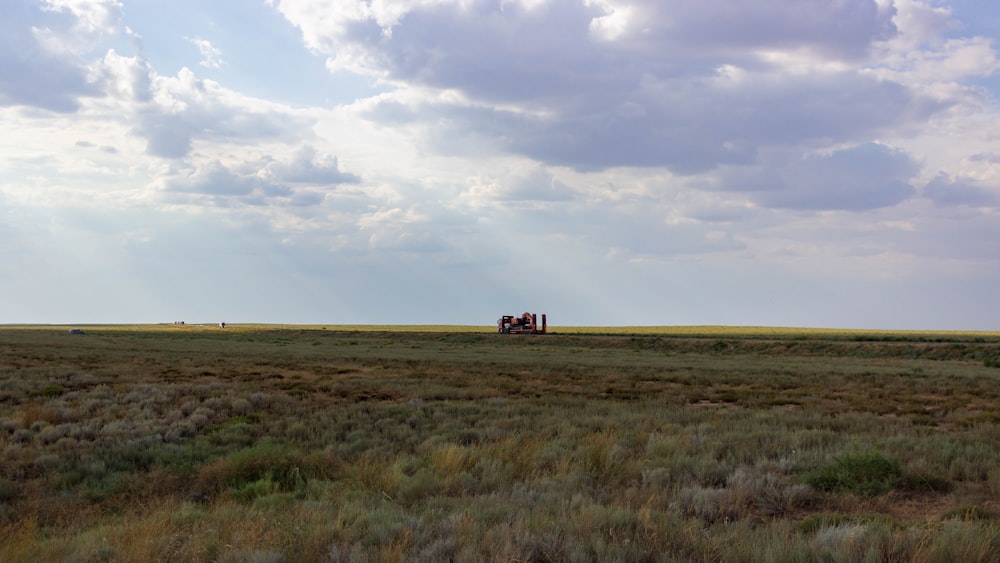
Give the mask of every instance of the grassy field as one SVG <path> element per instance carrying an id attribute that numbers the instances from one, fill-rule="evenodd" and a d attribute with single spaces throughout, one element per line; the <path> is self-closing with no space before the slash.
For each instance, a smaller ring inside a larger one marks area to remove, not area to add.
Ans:
<path id="1" fill-rule="evenodd" d="M 996 561 L 1000 558 L 1000 333 L 858 331 L 715 327 L 558 328 L 548 336 L 496 336 L 492 327 L 234 326 L 157 325 L 153 326 L 84 326 L 87 335 L 69 335 L 65 326 L 0 326 L 0 561 Z"/>

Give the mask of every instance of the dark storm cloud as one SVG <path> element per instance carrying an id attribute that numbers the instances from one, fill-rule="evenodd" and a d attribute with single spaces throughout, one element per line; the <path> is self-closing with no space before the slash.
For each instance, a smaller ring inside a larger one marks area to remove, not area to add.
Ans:
<path id="1" fill-rule="evenodd" d="M 766 207 L 802 210 L 836 210 L 861 211 L 893 206 L 915 195 L 916 191 L 909 183 L 919 171 L 919 165 L 907 154 L 876 143 L 868 143 L 857 147 L 836 151 L 829 155 L 811 156 L 798 160 L 791 160 L 775 168 L 765 168 L 744 184 L 734 179 L 730 187 L 739 190 L 745 190 L 755 200 Z"/>
<path id="2" fill-rule="evenodd" d="M 891 37 L 896 32 L 891 20 L 894 10 L 879 10 L 873 0 L 830 2 L 826 0 L 705 2 L 651 0 L 633 3 L 628 32 L 607 42 L 594 34 L 594 23 L 606 14 L 598 4 L 571 0 L 558 0 L 528 9 L 515 2 L 505 4 L 481 0 L 457 6 L 445 4 L 412 7 L 387 34 L 373 20 L 355 21 L 336 42 L 364 48 L 367 56 L 393 79 L 439 87 L 458 89 L 480 99 L 501 102 L 550 102 L 576 96 L 598 97 L 632 90 L 644 75 L 663 78 L 711 74 L 719 63 L 766 65 L 754 51 L 800 48 L 817 51 L 835 59 L 855 59 L 867 53 L 874 42 Z"/>
<path id="3" fill-rule="evenodd" d="M 663 83 L 635 93 L 630 101 L 611 109 L 595 108 L 533 123 L 528 135 L 510 135 L 510 146 L 517 152 L 555 163 L 583 169 L 619 166 L 664 166 L 678 173 L 688 174 L 707 171 L 721 164 L 745 164 L 755 161 L 758 147 L 772 145 L 818 144 L 830 139 L 862 140 L 895 123 L 914 110 L 913 96 L 901 86 L 854 75 L 832 77 L 807 77 L 786 79 L 778 83 L 749 79 L 737 90 L 709 81 Z M 928 103 L 919 113 L 929 114 L 935 106 Z"/>
<path id="4" fill-rule="evenodd" d="M 992 192 L 979 185 L 974 179 L 962 177 L 954 178 L 946 173 L 941 172 L 923 188 L 923 195 L 939 205 L 946 206 L 994 206 L 1000 203 L 1000 199 Z"/>
<path id="5" fill-rule="evenodd" d="M 742 49 L 812 49 L 834 58 L 850 60 L 864 57 L 869 51 L 873 42 L 890 38 L 897 32 L 892 20 L 896 8 L 880 9 L 873 0 L 850 0 L 846 1 L 812 0 L 779 1 L 767 0 L 704 0 L 693 2 L 681 0 L 664 2 L 652 0 L 644 3 L 645 16 L 650 21 L 661 24 L 656 31 L 671 34 L 680 43 L 694 50 L 708 49 L 729 52 Z"/>
<path id="6" fill-rule="evenodd" d="M 395 125 L 418 122 L 435 123 L 426 133 L 428 142 L 438 151 L 451 154 L 466 154 L 472 147 L 488 145 L 548 163 L 583 170 L 597 170 L 620 166 L 665 167 L 680 175 L 704 172 L 725 164 L 752 164 L 761 146 L 821 145 L 832 140 L 861 142 L 905 120 L 922 119 L 945 107 L 944 103 L 922 99 L 901 85 L 851 73 L 828 75 L 775 78 L 766 76 L 742 78 L 739 88 L 715 79 L 647 81 L 626 97 L 608 106 L 571 95 L 563 106 L 538 115 L 495 108 L 458 106 L 434 103 L 409 108 L 393 100 L 385 100 L 369 109 L 367 117 Z"/>
<path id="7" fill-rule="evenodd" d="M 979 153 L 971 156 L 970 159 L 973 162 L 982 162 L 996 164 L 1000 164 L 1000 154 L 994 153 Z"/>

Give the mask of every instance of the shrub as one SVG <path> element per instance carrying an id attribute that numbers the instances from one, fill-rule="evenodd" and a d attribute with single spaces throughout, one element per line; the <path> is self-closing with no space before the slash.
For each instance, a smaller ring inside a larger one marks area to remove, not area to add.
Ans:
<path id="1" fill-rule="evenodd" d="M 59 456 L 54 454 L 42 454 L 35 458 L 34 464 L 37 469 L 42 472 L 46 472 L 52 470 L 59 464 L 61 460 Z"/>
<path id="2" fill-rule="evenodd" d="M 48 384 L 38 390 L 27 393 L 29 397 L 42 397 L 53 398 L 62 395 L 64 391 L 60 385 L 56 384 Z"/>
<path id="3" fill-rule="evenodd" d="M 456 444 L 448 444 L 435 450 L 431 455 L 431 463 L 437 473 L 444 477 L 449 477 L 467 470 L 472 466 L 474 460 L 470 455 L 468 449 Z"/>
<path id="4" fill-rule="evenodd" d="M 838 491 L 849 491 L 865 496 L 879 496 L 898 486 L 903 478 L 899 462 L 877 453 L 853 453 L 837 459 L 834 463 L 818 470 L 807 476 L 806 482 L 816 489 L 829 492 Z"/>
<path id="5" fill-rule="evenodd" d="M 784 477 L 771 473 L 757 473 L 744 468 L 739 468 L 727 480 L 727 486 L 737 500 L 740 505 L 753 508 L 768 516 L 777 516 L 785 514 L 797 506 L 807 503 L 809 490 L 807 486 L 787 483 Z"/>
<path id="6" fill-rule="evenodd" d="M 697 517 L 710 524 L 720 521 L 727 521 L 734 520 L 740 516 L 742 509 L 731 490 L 722 488 L 686 487 L 679 491 L 676 497 L 676 501 L 683 515 Z"/>
<path id="7" fill-rule="evenodd" d="M 20 492 L 20 486 L 16 483 L 7 479 L 0 477 L 0 503 L 11 502 L 19 496 Z"/>
<path id="8" fill-rule="evenodd" d="M 395 494 L 403 475 L 398 466 L 393 464 L 389 458 L 372 454 L 365 454 L 345 468 L 346 476 L 361 489 L 384 494 L 391 496 Z"/>
<path id="9" fill-rule="evenodd" d="M 262 497 L 267 497 L 291 490 L 300 490 L 304 488 L 305 482 L 300 473 L 295 473 L 290 477 L 286 476 L 282 479 L 276 479 L 274 475 L 271 471 L 266 471 L 264 475 L 255 481 L 241 484 L 232 490 L 234 496 L 238 499 L 244 501 L 250 501 Z M 287 485 L 290 482 L 293 486 L 290 490 Z M 293 468 L 291 471 L 295 472 L 297 468 Z"/>
<path id="10" fill-rule="evenodd" d="M 10 440 L 15 443 L 24 444 L 31 442 L 33 440 L 34 436 L 33 432 L 30 430 L 22 428 L 22 429 L 15 430 Z"/>
<path id="11" fill-rule="evenodd" d="M 607 431 L 591 433 L 582 440 L 582 466 L 589 476 L 599 483 L 607 485 L 620 483 L 632 477 L 629 470 L 625 453 L 617 443 L 615 433 Z"/>
<path id="12" fill-rule="evenodd" d="M 926 474 L 915 474 L 905 473 L 901 478 L 898 487 L 904 490 L 916 492 L 949 492 L 952 488 L 952 483 L 947 478 Z"/>
<path id="13" fill-rule="evenodd" d="M 244 492 L 243 496 L 253 497 L 252 491 L 259 491 L 266 488 L 269 492 L 291 492 L 303 489 L 309 478 L 326 477 L 336 470 L 337 463 L 326 456 L 318 455 L 304 457 L 284 447 L 268 442 L 239 451 L 229 456 L 210 463 L 199 470 L 195 478 L 196 491 L 202 494 L 215 494 L 229 489 Z"/>
<path id="14" fill-rule="evenodd" d="M 45 445 L 49 445 L 54 443 L 65 436 L 65 430 L 63 427 L 47 426 L 42 428 L 37 437 L 40 442 Z"/>

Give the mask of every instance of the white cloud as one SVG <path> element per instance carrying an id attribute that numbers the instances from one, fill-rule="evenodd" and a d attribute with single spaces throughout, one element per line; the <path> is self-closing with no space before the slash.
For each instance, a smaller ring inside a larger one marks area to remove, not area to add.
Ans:
<path id="1" fill-rule="evenodd" d="M 187 155 L 197 139 L 248 144 L 274 138 L 297 138 L 301 130 L 308 125 L 308 119 L 298 116 L 289 108 L 237 94 L 212 81 L 199 78 L 187 68 L 183 68 L 176 77 L 154 77 L 151 84 L 152 98 L 151 103 L 137 106 L 135 133 L 146 139 L 148 152 L 152 155 L 168 158 L 180 158 Z"/>
<path id="2" fill-rule="evenodd" d="M 186 162 L 177 170 L 161 176 L 152 184 L 161 194 L 165 201 L 176 204 L 195 204 L 225 207 L 257 206 L 288 207 L 305 207 L 322 204 L 324 190 L 334 189 L 337 185 L 358 183 L 358 177 L 340 170 L 336 157 L 329 155 L 317 155 L 313 147 L 305 146 L 285 160 L 268 156 L 256 162 L 240 158 L 229 164 L 214 160 L 199 162 Z"/>
<path id="3" fill-rule="evenodd" d="M 129 102 L 148 102 L 152 95 L 152 79 L 155 74 L 146 61 L 136 56 L 132 57 L 122 56 L 112 48 L 106 54 L 101 62 L 97 67 L 104 80 L 107 95 L 113 98 L 119 98 Z"/>
<path id="4" fill-rule="evenodd" d="M 960 24 L 953 19 L 951 11 L 948 7 L 936 6 L 917 0 L 893 0 L 897 14 L 894 18 L 899 34 L 893 41 L 899 51 L 912 51 L 926 45 L 939 43 L 944 33 L 957 27 Z"/>
<path id="5" fill-rule="evenodd" d="M 29 0 L 14 0 L 5 5 L 5 13 L 0 24 L 0 106 L 26 106 L 61 112 L 70 112 L 78 110 L 80 97 L 97 95 L 97 89 L 89 77 L 85 62 L 72 48 L 77 42 L 78 31 L 54 14 L 45 12 Z"/>
<path id="6" fill-rule="evenodd" d="M 212 69 L 219 69 L 224 63 L 222 56 L 222 52 L 212 44 L 209 40 L 198 38 L 187 37 L 186 39 L 197 48 L 202 58 L 199 64 L 204 67 Z"/>
<path id="7" fill-rule="evenodd" d="M 78 52 L 83 49 L 92 49 L 105 37 L 117 35 L 122 32 L 122 4 L 116 0 L 42 0 L 38 3 L 43 11 L 53 13 L 67 13 L 72 15 L 73 23 L 69 29 L 61 28 L 33 28 L 37 37 L 53 51 Z"/>
<path id="8" fill-rule="evenodd" d="M 290 160 L 285 162 L 272 160 L 261 171 L 261 175 L 278 181 L 301 184 L 330 185 L 348 183 L 356 183 L 361 180 L 355 175 L 341 171 L 339 165 L 337 157 L 329 154 L 318 154 L 314 147 L 308 146 L 302 146 Z"/>
<path id="9" fill-rule="evenodd" d="M 518 204 L 528 203 L 533 204 L 548 202 L 563 202 L 576 199 L 576 192 L 563 182 L 554 177 L 551 173 L 543 169 L 536 168 L 521 176 L 507 175 L 503 179 L 492 177 L 478 177 L 470 179 L 470 186 L 465 195 L 473 205 Z"/>
<path id="10" fill-rule="evenodd" d="M 590 19 L 589 30 L 596 37 L 608 41 L 613 41 L 624 36 L 629 29 L 634 24 L 632 8 L 626 4 L 617 4 L 604 0 L 585 1 L 585 5 L 597 5 L 603 10 L 604 14 Z"/>

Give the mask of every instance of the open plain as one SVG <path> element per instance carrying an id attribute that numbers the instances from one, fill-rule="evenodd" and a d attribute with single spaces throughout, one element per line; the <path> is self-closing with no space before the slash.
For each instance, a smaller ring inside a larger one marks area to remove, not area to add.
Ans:
<path id="1" fill-rule="evenodd" d="M 0 561 L 1000 561 L 1000 333 L 883 332 L 746 328 L 565 328 L 544 336 L 501 336 L 484 327 L 206 326 L 85 326 L 86 335 L 68 335 L 68 327 L 1 327 L 0 344 Z"/>

